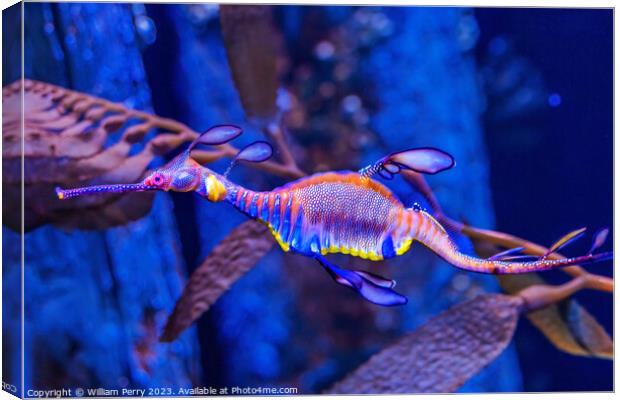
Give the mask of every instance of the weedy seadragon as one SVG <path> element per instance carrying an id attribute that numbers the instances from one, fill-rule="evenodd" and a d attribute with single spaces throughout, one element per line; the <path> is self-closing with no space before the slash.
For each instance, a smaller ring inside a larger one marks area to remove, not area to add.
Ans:
<path id="1" fill-rule="evenodd" d="M 453 167 L 455 163 L 451 155 L 436 148 L 417 148 L 393 153 L 358 171 L 343 171 L 319 173 L 295 181 L 269 191 L 255 192 L 232 182 L 227 178 L 230 167 L 223 176 L 201 165 L 191 158 L 190 152 L 199 144 L 218 145 L 232 140 L 241 134 L 241 128 L 231 125 L 219 125 L 208 130 L 193 141 L 187 149 L 163 167 L 155 170 L 140 183 L 93 186 L 66 190 L 56 188 L 59 199 L 68 199 L 83 195 L 109 192 L 118 193 L 155 190 L 185 192 L 195 192 L 211 202 L 226 201 L 248 216 L 263 223 L 268 227 L 283 251 L 296 253 L 316 259 L 337 283 L 355 290 L 368 300 L 376 304 L 390 306 L 407 303 L 407 298 L 393 290 L 396 282 L 370 272 L 340 268 L 326 259 L 327 253 L 341 253 L 376 261 L 402 255 L 409 250 L 413 242 L 421 243 L 453 266 L 470 271 L 489 274 L 515 274 L 542 271 L 577 264 L 588 264 L 613 258 L 613 252 L 593 254 L 605 241 L 608 231 L 604 229 L 595 235 L 592 247 L 588 254 L 572 258 L 548 259 L 550 254 L 583 235 L 585 228 L 570 232 L 555 243 L 544 256 L 533 258 L 517 254 L 521 249 L 508 250 L 487 259 L 478 258 L 461 252 L 448 231 L 428 212 L 418 207 L 407 207 L 385 186 L 373 178 L 376 174 L 389 178 L 405 169 L 427 174 L 435 174 Z M 262 162 L 272 156 L 272 147 L 267 142 L 257 141 L 243 148 L 232 161 L 231 167 L 239 161 Z"/>

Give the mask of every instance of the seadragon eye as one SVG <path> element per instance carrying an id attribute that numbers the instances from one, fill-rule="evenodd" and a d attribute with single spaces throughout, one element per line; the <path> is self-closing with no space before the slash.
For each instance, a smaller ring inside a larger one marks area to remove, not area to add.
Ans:
<path id="1" fill-rule="evenodd" d="M 147 184 L 155 186 L 159 186 L 163 184 L 164 183 L 164 179 L 163 175 L 159 173 L 155 173 L 149 178 Z"/>

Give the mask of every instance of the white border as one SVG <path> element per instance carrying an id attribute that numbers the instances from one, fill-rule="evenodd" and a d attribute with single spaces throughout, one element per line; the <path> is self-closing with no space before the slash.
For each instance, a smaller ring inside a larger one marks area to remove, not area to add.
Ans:
<path id="1" fill-rule="evenodd" d="M 616 1 L 610 1 L 592 0 L 585 2 L 567 0 L 563 1 L 553 0 L 523 1 L 515 2 L 510 1 L 500 3 L 492 1 L 478 0 L 473 2 L 457 0 L 445 1 L 417 1 L 413 0 L 401 1 L 378 0 L 370 1 L 350 1 L 344 0 L 316 1 L 290 0 L 286 1 L 278 0 L 270 0 L 268 4 L 301 4 L 310 5 L 329 4 L 333 5 L 352 4 L 360 5 L 365 4 L 385 5 L 430 6 L 507 7 L 524 7 L 583 8 L 616 8 Z M 606 399 L 614 397 L 614 393 L 572 392 L 570 393 L 522 393 L 500 394 L 493 393 L 485 394 L 458 394 L 459 397 L 463 396 L 469 399 L 487 399 L 491 396 L 509 400 L 527 398 L 531 399 L 538 398 L 570 400 L 579 398 L 596 399 Z M 615 10 L 614 12 L 614 134 L 615 128 L 616 116 L 619 110 L 615 95 L 618 91 L 618 84 L 615 75 L 618 58 L 617 45 L 619 41 L 618 32 L 615 28 Z M 151 0 L 147 3 L 223 3 L 258 4 L 267 2 L 256 0 L 232 1 L 199 1 Z M 390 395 L 389 399 L 429 399 L 446 398 L 454 395 Z M 614 156 L 614 199 L 617 199 L 617 179 L 620 172 Z M 618 322 L 618 309 L 614 298 L 614 332 L 620 332 Z M 18 2 L 12 0 L 0 0 L 0 5 L 3 10 Z M 614 362 L 614 389 L 619 381 L 619 371 Z M 16 398 L 5 392 L 0 390 L 0 400 L 7 400 Z M 614 252 L 618 254 L 620 239 L 614 235 Z M 305 396 L 306 399 L 319 399 L 331 398 L 336 396 Z M 618 226 L 620 219 L 617 213 L 614 213 L 614 226 Z M 253 396 L 243 397 L 226 396 L 230 398 L 257 399 Z M 614 139 L 614 155 L 617 154 L 618 144 Z M 338 396 L 343 398 L 354 399 L 362 396 Z M 128 0 L 122 2 L 129 2 L 144 3 L 144 1 Z M 2 365 L 0 361 L 0 377 L 2 373 Z M 0 75 L 2 70 L 0 53 Z M 0 19 L 0 33 L 2 28 L 2 23 Z M 0 314 L 2 301 L 0 296 Z M 0 342 L 3 337 L 0 330 Z M 81 2 L 77 0 L 67 0 L 74 2 Z M 0 202 L 3 196 L 0 192 Z M 277 399 L 281 397 L 267 397 Z M 0 277 L 0 287 L 2 282 Z"/>

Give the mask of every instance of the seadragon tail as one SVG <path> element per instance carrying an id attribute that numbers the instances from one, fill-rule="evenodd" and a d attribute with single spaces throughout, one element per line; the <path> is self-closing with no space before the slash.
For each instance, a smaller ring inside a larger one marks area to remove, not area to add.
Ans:
<path id="1" fill-rule="evenodd" d="M 474 272 L 489 274 L 519 274 L 544 271 L 578 264 L 582 265 L 595 263 L 613 259 L 613 252 L 605 252 L 594 254 L 593 252 L 603 244 L 608 232 L 605 228 L 594 236 L 594 243 L 589 253 L 581 256 L 558 259 L 548 259 L 549 255 L 575 240 L 583 234 L 584 229 L 573 231 L 563 237 L 550 247 L 550 251 L 540 257 L 525 255 L 514 255 L 522 249 L 510 249 L 487 259 L 478 258 L 461 252 L 442 225 L 429 214 L 422 211 L 411 210 L 410 212 L 415 213 L 413 220 L 417 226 L 411 229 L 411 238 L 421 243 L 449 263 L 458 268 Z"/>

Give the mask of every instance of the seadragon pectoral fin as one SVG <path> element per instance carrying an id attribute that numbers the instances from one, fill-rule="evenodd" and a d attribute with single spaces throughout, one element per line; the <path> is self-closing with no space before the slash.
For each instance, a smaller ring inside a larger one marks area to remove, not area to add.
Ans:
<path id="1" fill-rule="evenodd" d="M 393 306 L 407 304 L 407 298 L 391 289 L 395 286 L 395 281 L 387 279 L 378 275 L 362 271 L 353 271 L 340 268 L 331 263 L 321 255 L 315 255 L 317 260 L 337 283 L 350 288 L 356 291 L 367 300 L 375 304 L 385 306 Z"/>
<path id="2" fill-rule="evenodd" d="M 242 134 L 242 130 L 240 127 L 233 125 L 216 125 L 199 135 L 189 146 L 188 151 L 190 151 L 199 144 L 214 145 L 220 145 L 230 141 Z"/>
<path id="3" fill-rule="evenodd" d="M 268 160 L 272 156 L 273 152 L 272 146 L 268 143 L 264 141 L 256 141 L 246 146 L 240 150 L 238 152 L 232 160 L 224 174 L 225 177 L 227 177 L 234 166 L 240 161 L 245 161 L 249 162 L 258 163 Z"/>

